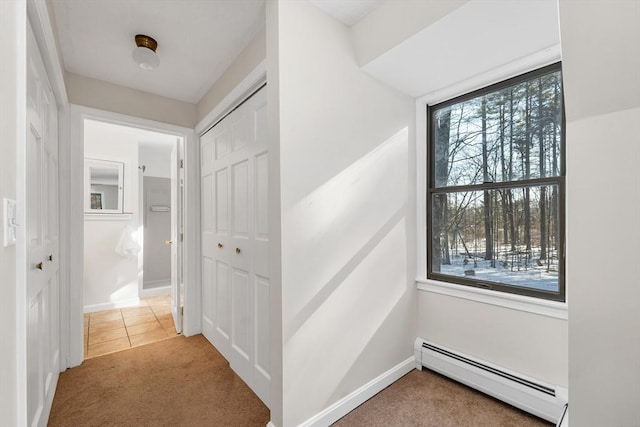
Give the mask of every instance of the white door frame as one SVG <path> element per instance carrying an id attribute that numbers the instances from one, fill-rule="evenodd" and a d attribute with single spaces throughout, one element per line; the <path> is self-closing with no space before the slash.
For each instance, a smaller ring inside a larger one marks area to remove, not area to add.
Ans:
<path id="1" fill-rule="evenodd" d="M 69 246 L 69 260 L 82 260 L 84 256 L 83 240 L 84 230 L 83 187 L 84 153 L 84 120 L 89 119 L 112 124 L 136 128 L 168 134 L 183 138 L 184 144 L 185 195 L 184 218 L 184 284 L 185 290 L 183 335 L 190 336 L 201 332 L 199 264 L 199 235 L 200 231 L 199 220 L 199 156 L 193 130 L 188 128 L 72 104 L 70 108 L 70 136 L 66 154 L 69 160 L 68 167 L 69 180 L 65 189 L 69 207 L 67 237 L 73 236 L 73 244 Z M 69 323 L 68 328 L 69 344 L 68 367 L 77 366 L 83 361 L 83 323 L 84 267 L 82 262 L 72 262 L 69 267 Z"/>

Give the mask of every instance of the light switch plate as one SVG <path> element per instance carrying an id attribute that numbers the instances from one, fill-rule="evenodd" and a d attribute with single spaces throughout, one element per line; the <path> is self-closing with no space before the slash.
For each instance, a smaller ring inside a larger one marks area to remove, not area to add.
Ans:
<path id="1" fill-rule="evenodd" d="M 16 201 L 11 199 L 3 198 L 3 214 L 2 218 L 3 228 L 3 246 L 6 247 L 10 246 L 15 245 L 16 241 L 17 229 L 17 224 Z"/>

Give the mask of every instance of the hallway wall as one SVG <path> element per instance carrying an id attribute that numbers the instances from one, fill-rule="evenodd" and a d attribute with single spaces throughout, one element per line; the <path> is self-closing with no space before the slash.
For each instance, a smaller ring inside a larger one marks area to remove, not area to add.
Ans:
<path id="1" fill-rule="evenodd" d="M 571 425 L 588 427 L 640 425 L 640 333 L 640 289 L 637 271 L 637 247 L 640 240 L 640 197 L 638 171 L 640 159 L 640 82 L 638 71 L 640 67 L 640 2 L 620 0 L 593 2 L 579 2 L 560 0 L 560 15 L 567 128 L 567 287 L 570 306 L 569 327 L 569 407 Z"/>
<path id="2" fill-rule="evenodd" d="M 282 406 L 275 400 L 271 408 L 272 420 L 278 427 L 299 425 L 382 374 L 409 360 L 411 370 L 416 317 L 415 262 L 411 255 L 415 242 L 415 163 L 413 145 L 415 122 L 415 105 L 412 99 L 371 78 L 358 67 L 349 29 L 308 2 L 279 1 L 267 4 L 268 26 L 275 25 L 273 38 L 268 27 L 269 121 L 279 127 L 279 141 L 270 141 L 270 168 L 276 155 L 280 166 L 281 285 L 282 305 L 281 319 L 282 331 Z"/>
<path id="3" fill-rule="evenodd" d="M 26 73 L 20 74 L 19 61 L 26 61 L 26 2 L 0 1 L 0 50 L 2 57 L 0 65 L 0 109 L 2 116 L 0 123 L 0 204 L 5 197 L 15 200 L 17 193 L 17 152 L 18 144 L 25 145 L 25 119 L 23 115 L 26 110 L 25 97 L 25 79 Z M 25 397 L 19 395 L 17 378 L 18 367 L 17 352 L 19 341 L 17 334 L 17 306 L 14 302 L 18 301 L 17 294 L 16 261 L 16 245 L 4 248 L 2 244 L 3 230 L 0 225 L 0 289 L 4 303 L 0 315 L 0 335 L 4 348 L 0 353 L 0 425 L 16 425 L 19 415 L 19 401 Z M 0 207 L 0 224 L 5 220 Z"/>

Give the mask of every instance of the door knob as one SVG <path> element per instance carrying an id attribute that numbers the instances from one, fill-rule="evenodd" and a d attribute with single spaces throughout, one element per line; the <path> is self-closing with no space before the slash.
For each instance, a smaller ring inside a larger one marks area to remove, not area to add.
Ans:
<path id="1" fill-rule="evenodd" d="M 41 270 L 43 270 L 43 262 L 38 262 L 40 263 L 36 264 L 36 269 Z"/>
<path id="2" fill-rule="evenodd" d="M 217 246 L 219 249 L 223 248 L 223 244 L 222 243 L 218 243 Z"/>
<path id="3" fill-rule="evenodd" d="M 236 254 L 240 254 L 241 252 L 240 248 L 236 248 L 235 250 Z"/>
<path id="4" fill-rule="evenodd" d="M 172 240 L 166 240 L 165 243 L 167 245 L 172 245 Z"/>

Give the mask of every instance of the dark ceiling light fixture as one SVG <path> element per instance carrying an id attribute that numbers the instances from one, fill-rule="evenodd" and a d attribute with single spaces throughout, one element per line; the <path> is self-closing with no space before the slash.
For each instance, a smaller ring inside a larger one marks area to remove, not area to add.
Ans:
<path id="1" fill-rule="evenodd" d="M 132 53 L 133 60 L 143 69 L 148 70 L 156 69 L 159 65 L 159 58 L 156 52 L 157 44 L 156 40 L 151 37 L 146 35 L 139 34 L 135 36 L 136 47 Z"/>

